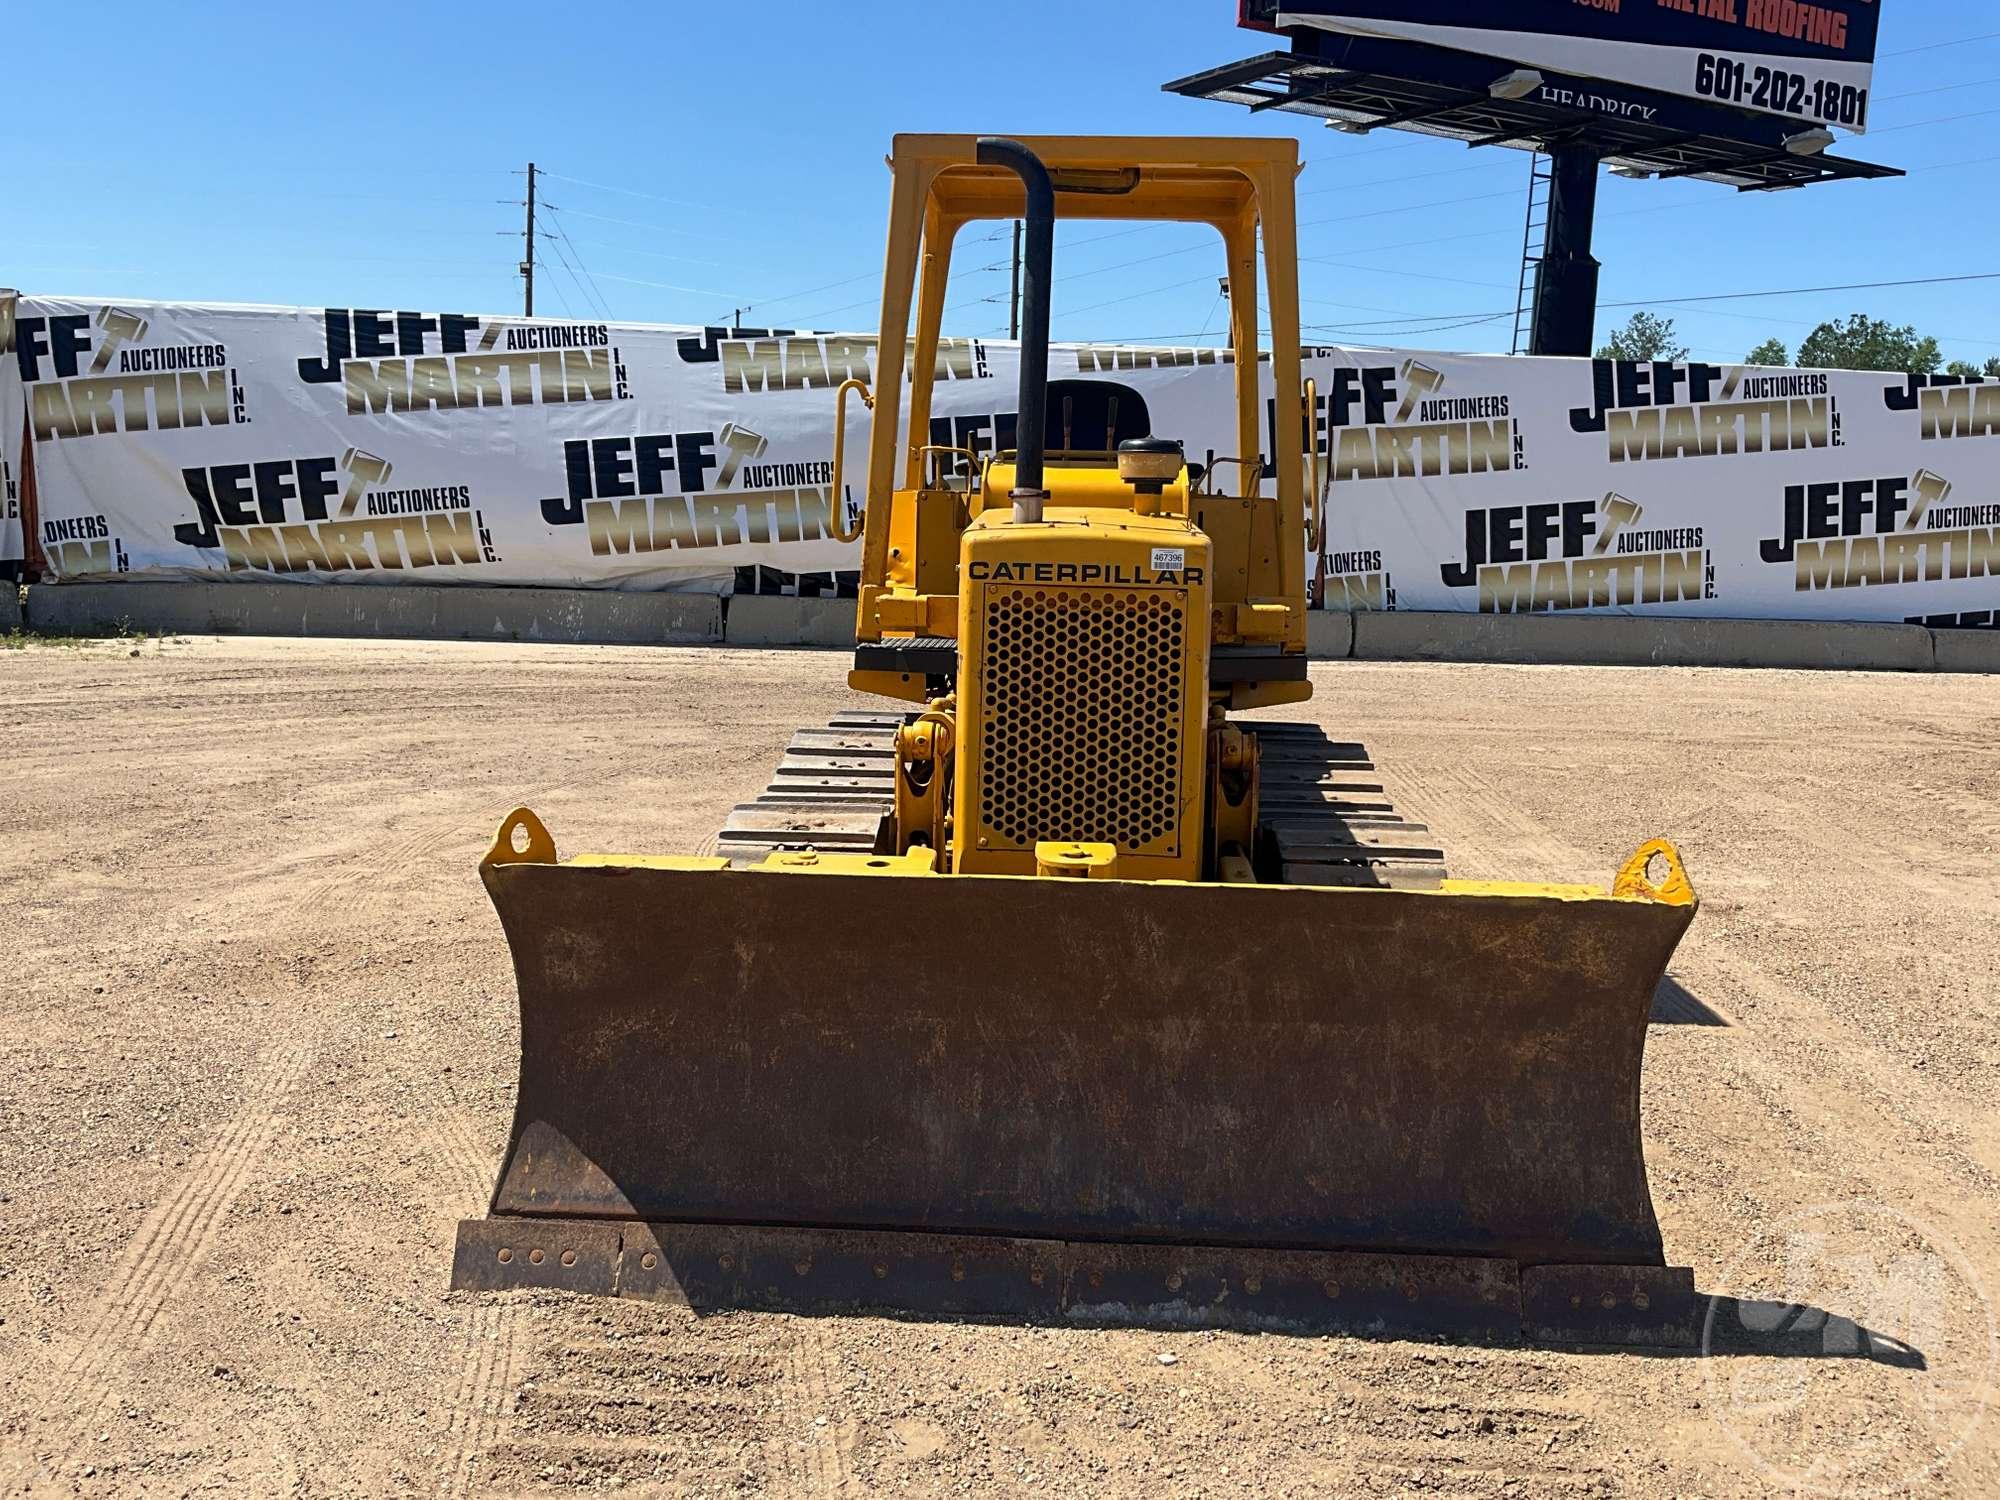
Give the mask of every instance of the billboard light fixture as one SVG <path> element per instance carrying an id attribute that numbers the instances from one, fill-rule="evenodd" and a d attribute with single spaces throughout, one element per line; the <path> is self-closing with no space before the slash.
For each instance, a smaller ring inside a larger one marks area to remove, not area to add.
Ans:
<path id="1" fill-rule="evenodd" d="M 1521 68 L 1507 74 L 1488 85 L 1491 97 L 1507 100 L 1519 100 L 1533 93 L 1543 85 L 1544 79 L 1541 71 L 1531 68 Z"/>
<path id="2" fill-rule="evenodd" d="M 1367 135 L 1373 127 L 1367 122 L 1341 118 L 1327 118 L 1324 123 L 1328 129 L 1351 135 Z"/>
<path id="3" fill-rule="evenodd" d="M 1834 144 L 1836 139 L 1832 132 L 1822 127 L 1817 127 L 1786 137 L 1783 143 L 1786 150 L 1792 154 L 1800 156 L 1810 156 L 1822 153 Z"/>

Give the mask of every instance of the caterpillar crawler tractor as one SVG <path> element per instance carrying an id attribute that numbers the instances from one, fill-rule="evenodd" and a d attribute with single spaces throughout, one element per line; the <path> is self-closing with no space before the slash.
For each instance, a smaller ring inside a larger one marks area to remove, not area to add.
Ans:
<path id="1" fill-rule="evenodd" d="M 711 857 L 584 855 L 564 861 L 531 811 L 512 812 L 480 869 L 513 949 L 523 1034 L 517 1113 L 488 1217 L 460 1226 L 455 1287 L 545 1287 L 715 1305 L 1179 1324 L 1438 1329 L 1595 1342 L 1679 1342 L 1692 1335 L 1692 1277 L 1665 1264 L 1641 1149 L 1638 1087 L 1651 996 L 1696 904 L 1672 846 L 1647 844 L 1606 888 L 1453 881 L 1425 836 L 1384 801 L 1361 750 L 1310 727 L 1236 716 L 1307 699 L 1305 560 L 1320 486 L 1299 347 L 1291 141 L 897 137 L 866 493 L 853 686 L 896 702 L 798 733 L 763 797 L 733 812 Z M 1193 463 L 1116 381 L 1048 380 L 1052 224 L 1057 217 L 1202 223 L 1219 232 L 1229 277 L 1238 454 Z M 953 238 L 970 222 L 1013 218 L 1026 220 L 1025 315 L 1015 433 L 988 456 L 925 446 Z M 1261 477 L 1262 375 L 1275 402 L 1274 481 Z M 1271 319 L 1268 362 L 1258 352 L 1258 230 Z"/>

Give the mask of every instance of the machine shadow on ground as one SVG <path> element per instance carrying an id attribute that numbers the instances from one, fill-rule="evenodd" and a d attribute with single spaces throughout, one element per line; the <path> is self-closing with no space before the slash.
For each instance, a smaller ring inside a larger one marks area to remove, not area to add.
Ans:
<path id="1" fill-rule="evenodd" d="M 1418 1341 L 1500 1350 L 1542 1349 L 1581 1354 L 1636 1355 L 1672 1359 L 1705 1358 L 1769 1358 L 1859 1361 L 1898 1369 L 1925 1371 L 1931 1367 L 1924 1351 L 1817 1305 L 1697 1293 L 1693 1344 L 1677 1345 L 1598 1344 L 1533 1338 L 1490 1329 L 1288 1324 L 1279 1321 L 1237 1322 L 1179 1317 L 1076 1317 L 1057 1320 L 999 1315 L 932 1314 L 906 1309 L 796 1305 L 779 1309 L 763 1304 L 706 1304 L 689 1308 L 699 1318 L 744 1311 L 780 1311 L 813 1318 L 870 1317 L 914 1326 L 939 1324 L 1027 1329 L 1075 1329 L 1181 1333 L 1214 1330 L 1309 1340 L 1355 1339 L 1375 1344 Z"/>
<path id="2" fill-rule="evenodd" d="M 1707 1308 L 1701 1353 L 1716 1356 L 1856 1360 L 1900 1369 L 1929 1370 L 1929 1361 L 1920 1349 L 1816 1306 L 1718 1295 L 1704 1299 Z"/>
<path id="3" fill-rule="evenodd" d="M 1670 973 L 1662 979 L 1654 994 L 1649 1020 L 1653 1025 L 1681 1025 L 1728 1028 L 1734 1025 L 1731 1021 L 1692 994 Z"/>

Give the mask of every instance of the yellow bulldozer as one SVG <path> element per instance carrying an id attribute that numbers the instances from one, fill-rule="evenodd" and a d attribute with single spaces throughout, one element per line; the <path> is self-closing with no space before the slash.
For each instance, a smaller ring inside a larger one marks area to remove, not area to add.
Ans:
<path id="1" fill-rule="evenodd" d="M 1308 699 L 1306 569 L 1324 493 L 1315 392 L 1302 377 L 1294 228 L 1295 143 L 1285 140 L 913 136 L 897 137 L 867 471 L 852 687 L 893 701 L 796 734 L 762 797 L 731 812 L 711 856 L 583 855 L 563 861 L 532 811 L 511 812 L 480 869 L 512 947 L 522 1020 L 518 1109 L 488 1216 L 460 1226 L 452 1283 L 461 1288 L 550 1287 L 693 1304 L 1170 1325 L 1425 1330 L 1596 1343 L 1679 1343 L 1693 1337 L 1693 1276 L 1666 1264 L 1641 1152 L 1640 1075 L 1651 997 L 1696 906 L 1673 846 L 1647 843 L 1605 888 L 1452 880 L 1427 832 L 1391 807 L 1361 747 L 1308 726 L 1238 716 Z M 1053 225 L 1056 218 L 1204 223 L 1219 232 L 1228 280 L 1238 453 L 1192 461 L 1116 380 L 1049 379 Z M 1011 218 L 1026 224 L 1018 412 L 997 453 L 926 444 L 953 240 L 967 224 Z M 1282 440 L 1259 452 L 1267 385 Z M 1259 232 L 1270 348 L 1259 350 Z M 833 441 L 839 479 L 849 382 Z"/>

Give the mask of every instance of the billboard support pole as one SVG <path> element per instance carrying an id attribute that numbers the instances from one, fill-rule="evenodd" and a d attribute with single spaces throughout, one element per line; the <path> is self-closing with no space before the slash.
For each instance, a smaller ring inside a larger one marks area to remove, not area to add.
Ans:
<path id="1" fill-rule="evenodd" d="M 1539 356 L 1591 356 L 1601 266 L 1591 253 L 1600 158 L 1596 150 L 1576 145 L 1551 146 L 1549 156 L 1553 175 L 1544 253 L 1537 270 L 1530 353 Z"/>

